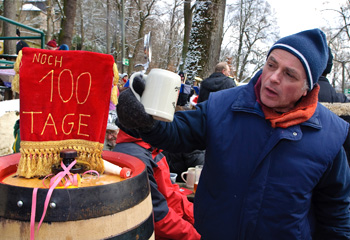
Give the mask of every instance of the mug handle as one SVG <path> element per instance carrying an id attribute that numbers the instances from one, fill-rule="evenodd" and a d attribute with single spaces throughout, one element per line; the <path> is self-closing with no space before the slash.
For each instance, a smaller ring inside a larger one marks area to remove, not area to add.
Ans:
<path id="1" fill-rule="evenodd" d="M 187 182 L 184 177 L 185 174 L 188 174 L 188 172 L 183 172 L 182 174 L 181 172 L 181 177 L 184 182 L 187 183 Z"/>
<path id="2" fill-rule="evenodd" d="M 147 75 L 140 72 L 135 72 L 137 73 L 132 74 L 129 80 L 129 86 L 133 93 L 139 102 L 141 98 L 139 94 L 137 93 L 136 92 L 133 88 L 133 79 L 137 76 L 141 76 L 139 75 L 144 76 L 142 77 L 146 79 L 147 77 Z"/>

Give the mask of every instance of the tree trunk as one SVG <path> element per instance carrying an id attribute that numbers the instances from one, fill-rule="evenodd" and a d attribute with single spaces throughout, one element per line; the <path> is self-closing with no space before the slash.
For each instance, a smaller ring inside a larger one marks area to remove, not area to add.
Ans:
<path id="1" fill-rule="evenodd" d="M 11 0 L 4 0 L 3 4 L 4 10 L 4 17 L 8 18 L 14 21 L 16 17 L 16 13 L 17 1 Z M 11 55 L 16 54 L 16 40 L 5 40 L 4 43 L 4 54 L 9 54 Z M 12 24 L 5 22 L 4 21 L 3 30 L 3 36 L 10 37 L 15 37 L 16 35 L 16 26 Z"/>
<path id="2" fill-rule="evenodd" d="M 76 15 L 77 0 L 64 0 L 64 8 L 63 6 L 64 15 L 61 21 L 61 30 L 59 36 L 59 44 L 66 44 L 71 48 L 73 34 L 74 26 L 75 15 Z"/>
<path id="3" fill-rule="evenodd" d="M 209 60 L 204 55 L 201 62 L 208 63 L 203 65 L 203 76 L 209 76 L 214 70 L 215 65 L 219 62 L 221 46 L 223 38 L 223 25 L 224 21 L 226 4 L 226 0 L 214 0 L 213 3 L 212 8 L 209 10 L 212 17 L 212 28 L 210 32 L 209 30 L 210 36 L 210 42 L 208 52 Z"/>
<path id="4" fill-rule="evenodd" d="M 188 51 L 188 47 L 190 36 L 192 21 L 192 15 L 191 1 L 184 1 L 184 35 L 182 53 L 182 60 L 180 64 L 180 70 L 183 71 L 184 69 L 184 64 L 186 60 L 186 56 Z"/>
<path id="5" fill-rule="evenodd" d="M 144 43 L 143 39 L 144 39 L 143 33 L 144 31 L 144 27 L 145 21 L 141 20 L 140 23 L 138 31 L 138 36 L 137 34 L 139 40 L 137 41 L 132 55 L 133 57 L 129 59 L 129 63 L 128 70 L 129 73 L 134 71 L 134 67 L 135 63 L 134 60 L 137 59 L 137 55 L 138 51 L 142 46 L 143 48 L 143 43 Z"/>
<path id="6" fill-rule="evenodd" d="M 46 42 L 47 42 L 51 40 L 52 32 L 52 22 L 53 24 L 52 17 L 52 0 L 48 0 L 47 3 L 47 25 Z"/>
<path id="7" fill-rule="evenodd" d="M 106 23 L 106 53 L 109 54 L 111 53 L 111 48 L 110 33 L 109 26 L 110 10 L 110 0 L 107 0 L 107 9 L 106 16 L 107 14 Z"/>
<path id="8" fill-rule="evenodd" d="M 204 0 L 196 0 L 196 7 L 192 24 L 188 53 L 186 58 L 185 71 L 187 70 L 188 75 L 187 76 L 189 81 L 193 83 L 194 77 L 198 76 L 202 78 L 208 77 L 213 71 L 215 66 L 219 61 L 221 46 L 223 35 L 223 23 L 225 14 L 226 0 L 214 0 L 210 1 Z"/>
<path id="9" fill-rule="evenodd" d="M 174 32 L 172 30 L 174 29 L 175 19 L 175 14 L 177 6 L 176 2 L 175 0 L 174 6 L 172 10 L 170 23 L 169 26 L 169 37 L 168 44 L 169 42 L 167 53 L 167 59 L 166 61 L 167 69 L 170 69 L 171 67 L 172 52 L 173 44 L 173 36 Z"/>
<path id="10" fill-rule="evenodd" d="M 79 0 L 80 12 L 80 25 L 81 41 L 80 48 L 78 48 L 78 44 L 77 47 L 78 49 L 76 50 L 84 50 L 85 31 L 84 30 L 84 20 L 83 11 L 82 0 Z"/>

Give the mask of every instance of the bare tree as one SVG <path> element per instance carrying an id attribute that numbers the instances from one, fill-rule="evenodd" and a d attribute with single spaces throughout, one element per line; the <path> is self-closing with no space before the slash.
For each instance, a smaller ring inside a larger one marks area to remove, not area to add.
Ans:
<path id="1" fill-rule="evenodd" d="M 180 0 L 174 0 L 174 2 L 171 13 L 170 14 L 170 20 L 168 32 L 169 32 L 168 46 L 166 63 L 167 67 L 167 69 L 170 69 L 173 64 L 174 66 L 174 62 L 173 48 L 175 43 L 175 39 L 174 39 L 177 32 L 179 19 L 177 15 L 178 15 L 178 9 L 181 3 Z"/>
<path id="2" fill-rule="evenodd" d="M 182 58 L 180 64 L 180 70 L 183 71 L 184 69 L 184 63 L 185 63 L 188 50 L 188 46 L 189 42 L 191 29 L 192 25 L 192 21 L 193 11 L 195 5 L 191 6 L 191 1 L 187 1 L 185 0 L 184 3 L 184 11 L 183 9 L 184 15 L 184 32 L 183 41 L 182 54 Z"/>
<path id="3" fill-rule="evenodd" d="M 264 64 L 267 51 L 270 46 L 270 42 L 274 42 L 278 37 L 278 29 L 276 26 L 276 19 L 271 11 L 271 7 L 266 0 L 237 0 L 237 2 L 229 6 L 227 19 L 226 34 L 228 34 L 230 39 L 227 44 L 224 51 L 225 55 L 222 56 L 222 60 L 226 59 L 233 56 L 234 74 L 237 81 L 243 81 L 250 79 L 251 75 L 260 69 Z M 228 47 L 231 51 L 226 51 Z"/>
<path id="4" fill-rule="evenodd" d="M 84 24 L 83 10 L 82 1 L 84 0 L 79 0 L 78 3 L 79 16 L 80 20 L 79 22 L 80 24 L 79 31 L 80 29 L 80 37 L 76 37 L 76 49 L 79 50 L 83 50 L 84 48 L 84 26 L 83 28 Z"/>
<path id="5" fill-rule="evenodd" d="M 143 52 L 143 42 L 145 31 L 146 24 L 153 14 L 153 9 L 157 0 L 151 0 L 147 1 L 141 0 L 133 0 L 133 5 L 135 8 L 135 12 L 136 14 L 132 16 L 136 24 L 135 28 L 133 30 L 134 41 L 135 45 L 131 46 L 129 41 L 129 46 L 128 50 L 129 54 L 129 63 L 128 72 L 130 73 L 134 71 L 134 68 L 135 60 L 138 59 L 138 55 L 142 52 Z M 129 27 L 129 34 L 131 29 Z"/>
<path id="6" fill-rule="evenodd" d="M 46 11 L 47 15 L 46 22 L 47 26 L 46 33 L 46 41 L 50 41 L 53 31 L 53 23 L 54 13 L 52 4 L 52 0 L 48 0 L 47 2 L 47 6 Z"/>
<path id="7" fill-rule="evenodd" d="M 75 24 L 77 35 L 75 38 L 77 43 L 81 44 L 83 50 L 99 52 L 106 52 L 106 31 L 105 33 L 106 25 L 106 6 L 105 1 L 99 1 L 81 0 L 81 3 L 78 17 L 80 18 Z"/>
<path id="8" fill-rule="evenodd" d="M 4 0 L 3 4 L 4 10 L 4 17 L 14 20 L 16 19 L 16 11 L 17 1 L 11 0 Z M 7 40 L 5 41 L 4 42 L 4 53 L 7 54 L 16 54 L 16 41 L 12 40 Z M 15 36 L 16 32 L 16 28 L 15 25 L 5 22 L 4 21 L 3 30 L 3 36 Z"/>
<path id="9" fill-rule="evenodd" d="M 110 32 L 110 25 L 109 27 L 110 23 L 109 24 L 110 16 L 110 9 L 111 7 L 110 0 L 107 0 L 106 17 L 106 53 L 109 54 L 111 49 L 111 45 Z"/>
<path id="10" fill-rule="evenodd" d="M 350 74 L 349 72 L 350 56 L 350 0 L 348 0 L 338 9 L 326 9 L 323 11 L 332 11 L 338 13 L 338 26 L 334 27 L 325 27 L 324 30 L 326 33 L 328 40 L 328 42 L 334 56 L 333 63 L 333 67 L 332 74 L 327 76 L 335 88 L 345 93 L 349 98 L 350 94 L 349 92 L 350 86 L 349 80 Z"/>
<path id="11" fill-rule="evenodd" d="M 210 1 L 204 0 L 197 0 L 193 18 L 188 51 L 185 63 L 185 70 L 188 74 L 188 79 L 191 83 L 195 77 L 198 76 L 202 77 L 207 76 L 212 72 L 214 67 L 219 62 L 221 44 L 223 35 L 223 23 L 225 14 L 226 0 L 214 0 Z"/>

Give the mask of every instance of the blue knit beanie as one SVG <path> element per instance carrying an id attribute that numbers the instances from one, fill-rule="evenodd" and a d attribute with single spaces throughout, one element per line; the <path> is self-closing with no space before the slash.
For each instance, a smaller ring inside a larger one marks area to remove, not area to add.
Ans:
<path id="1" fill-rule="evenodd" d="M 300 32 L 280 39 L 273 45 L 269 51 L 267 57 L 275 49 L 282 49 L 289 52 L 298 58 L 302 64 L 305 70 L 307 77 L 310 92 L 327 66 L 328 54 L 328 47 L 326 37 L 324 33 L 319 29 L 313 29 Z"/>

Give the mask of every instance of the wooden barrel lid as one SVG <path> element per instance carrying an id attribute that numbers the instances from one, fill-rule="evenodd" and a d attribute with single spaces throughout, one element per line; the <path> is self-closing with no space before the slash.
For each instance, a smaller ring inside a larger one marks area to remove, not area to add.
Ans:
<path id="1" fill-rule="evenodd" d="M 141 160 L 129 155 L 115 152 L 103 151 L 102 158 L 121 167 L 127 167 L 132 170 L 132 174 L 131 178 L 123 180 L 115 176 L 103 176 L 97 185 L 87 186 L 77 188 L 59 189 L 54 190 L 50 201 L 56 204 L 56 208 L 48 208 L 44 222 L 56 222 L 73 221 L 104 216 L 111 215 L 132 207 L 144 200 L 149 194 L 148 178 L 145 165 Z M 20 158 L 20 154 L 12 154 L 0 157 L 0 197 L 0 216 L 9 219 L 30 221 L 32 196 L 33 189 L 42 180 L 13 178 Z M 39 188 L 37 198 L 37 206 L 36 221 L 39 221 L 43 211 L 45 199 L 48 192 L 48 188 Z M 19 180 L 27 182 L 25 185 L 19 184 Z M 18 204 L 21 200 L 22 206 Z"/>

